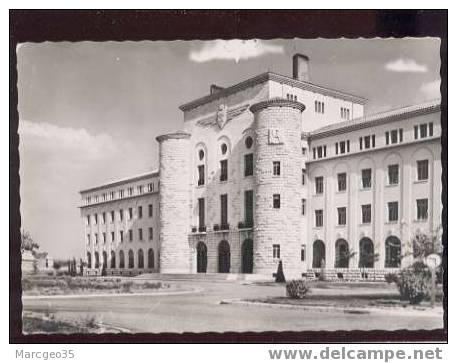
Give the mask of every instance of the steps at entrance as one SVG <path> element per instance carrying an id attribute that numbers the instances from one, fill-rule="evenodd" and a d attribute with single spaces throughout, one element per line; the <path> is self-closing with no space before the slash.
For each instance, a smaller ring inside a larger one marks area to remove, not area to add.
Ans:
<path id="1" fill-rule="evenodd" d="M 139 275 L 134 278 L 141 279 L 150 279 L 166 281 L 168 280 L 195 281 L 210 281 L 214 282 L 221 281 L 219 282 L 228 281 L 262 281 L 269 280 L 268 277 L 252 274 L 242 274 L 220 273 L 206 273 L 184 274 L 172 274 L 150 273 Z"/>

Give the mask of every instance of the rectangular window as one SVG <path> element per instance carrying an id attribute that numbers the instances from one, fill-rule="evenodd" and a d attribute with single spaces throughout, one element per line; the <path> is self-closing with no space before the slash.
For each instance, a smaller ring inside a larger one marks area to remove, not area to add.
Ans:
<path id="1" fill-rule="evenodd" d="M 359 139 L 359 150 L 363 150 L 363 139 L 361 136 Z"/>
<path id="2" fill-rule="evenodd" d="M 120 232 L 120 242 L 123 242 L 124 240 L 124 234 L 122 230 Z"/>
<path id="3" fill-rule="evenodd" d="M 86 224 L 89 225 L 90 225 L 90 215 L 87 215 L 86 218 Z"/>
<path id="4" fill-rule="evenodd" d="M 149 240 L 153 240 L 153 228 L 151 227 L 149 227 L 148 232 L 149 230 L 148 235 Z"/>
<path id="5" fill-rule="evenodd" d="M 203 198 L 199 198 L 198 201 L 198 209 L 199 223 L 199 227 L 205 227 L 205 199 Z"/>
<path id="6" fill-rule="evenodd" d="M 245 166 L 245 171 L 244 175 L 247 176 L 252 176 L 253 174 L 253 154 L 251 153 L 252 154 L 247 154 L 244 156 Z"/>
<path id="7" fill-rule="evenodd" d="M 147 188 L 148 188 L 148 192 L 152 192 L 153 190 L 153 183 L 148 183 Z"/>
<path id="8" fill-rule="evenodd" d="M 301 214 L 304 215 L 306 214 L 306 199 L 301 199 Z"/>
<path id="9" fill-rule="evenodd" d="M 131 229 L 129 229 L 128 232 L 129 237 L 129 241 L 132 242 L 133 240 L 133 230 Z"/>
<path id="10" fill-rule="evenodd" d="M 95 244 L 98 244 L 98 233 L 96 233 L 94 234 L 95 238 Z"/>
<path id="11" fill-rule="evenodd" d="M 133 218 L 133 209 L 130 207 L 128 210 L 129 221 L 130 220 Z"/>
<path id="12" fill-rule="evenodd" d="M 301 173 L 302 177 L 302 185 L 305 185 L 306 183 L 306 169 L 302 169 L 302 175 Z"/>
<path id="13" fill-rule="evenodd" d="M 113 232 L 111 232 L 111 242 L 115 242 L 115 233 Z"/>
<path id="14" fill-rule="evenodd" d="M 273 258 L 276 259 L 280 259 L 280 245 L 278 244 L 273 244 Z"/>
<path id="15" fill-rule="evenodd" d="M 366 204 L 368 205 L 362 205 L 362 223 L 366 224 L 367 223 L 371 223 L 371 204 Z"/>
<path id="16" fill-rule="evenodd" d="M 316 159 L 316 149 L 317 148 L 313 147 L 313 159 Z"/>
<path id="17" fill-rule="evenodd" d="M 253 191 L 251 190 L 247 190 L 244 194 L 245 215 L 245 223 L 246 227 L 252 227 L 253 223 Z"/>
<path id="18" fill-rule="evenodd" d="M 422 124 L 419 126 L 420 132 L 420 138 L 426 138 L 427 136 L 427 124 Z"/>
<path id="19" fill-rule="evenodd" d="M 323 156 L 326 157 L 326 152 L 327 148 L 325 144 L 323 147 Z"/>
<path id="20" fill-rule="evenodd" d="M 398 143 L 398 131 L 396 130 L 392 130 L 391 132 L 391 136 L 392 144 L 394 144 Z"/>
<path id="21" fill-rule="evenodd" d="M 102 215 L 102 224 L 106 224 L 106 212 L 103 212 Z"/>
<path id="22" fill-rule="evenodd" d="M 302 262 L 306 261 L 306 245 L 302 244 L 304 245 L 301 245 L 300 258 Z"/>
<path id="23" fill-rule="evenodd" d="M 140 186 L 137 186 L 137 194 L 139 194 L 139 195 L 143 194 L 144 190 L 144 188 L 141 184 Z"/>
<path id="24" fill-rule="evenodd" d="M 418 126 L 416 126 L 418 125 L 414 126 L 414 139 L 417 140 L 418 138 Z"/>
<path id="25" fill-rule="evenodd" d="M 427 220 L 428 218 L 428 199 L 418 199 L 416 200 L 417 206 L 417 220 Z"/>
<path id="26" fill-rule="evenodd" d="M 142 210 L 142 206 L 139 206 L 138 209 L 138 217 L 140 220 L 143 216 Z"/>
<path id="27" fill-rule="evenodd" d="M 110 212 L 111 216 L 111 223 L 113 223 L 115 219 L 115 212 L 113 211 Z"/>
<path id="28" fill-rule="evenodd" d="M 374 149 L 375 145 L 375 139 L 376 141 L 375 135 L 372 135 L 371 137 L 372 141 L 372 145 L 371 145 Z"/>
<path id="29" fill-rule="evenodd" d="M 338 191 L 346 191 L 347 185 L 346 181 L 347 177 L 347 174 L 345 173 L 339 173 L 338 175 L 337 173 Z"/>
<path id="30" fill-rule="evenodd" d="M 143 231 L 140 227 L 140 229 L 138 229 L 139 240 L 142 241 L 143 239 Z"/>
<path id="31" fill-rule="evenodd" d="M 324 180 L 323 176 L 320 176 L 315 178 L 315 193 L 318 194 L 323 194 L 323 188 L 324 190 L 323 181 Z"/>
<path id="32" fill-rule="evenodd" d="M 399 166 L 398 164 L 388 165 L 388 181 L 389 185 L 397 185 L 399 182 Z"/>
<path id="33" fill-rule="evenodd" d="M 90 234 L 87 234 L 87 244 L 90 244 Z"/>
<path id="34" fill-rule="evenodd" d="M 104 231 L 102 234 L 103 239 L 103 243 L 106 244 L 106 234 Z"/>
<path id="35" fill-rule="evenodd" d="M 280 176 L 280 162 L 278 161 L 273 161 L 273 175 L 276 176 Z"/>
<path id="36" fill-rule="evenodd" d="M 346 145 L 347 153 L 351 152 L 350 151 L 350 141 L 348 140 L 346 141 Z"/>
<path id="37" fill-rule="evenodd" d="M 122 198 L 124 197 L 124 190 L 119 190 L 119 197 Z"/>
<path id="38" fill-rule="evenodd" d="M 221 172 L 220 177 L 220 181 L 227 181 L 228 177 L 228 161 L 226 160 L 221 160 L 220 162 Z"/>
<path id="39" fill-rule="evenodd" d="M 148 206 L 148 213 L 149 217 L 153 217 L 153 206 L 154 205 L 150 204 Z"/>
<path id="40" fill-rule="evenodd" d="M 417 161 L 417 180 L 419 181 L 428 180 L 428 160 L 421 160 Z"/>
<path id="41" fill-rule="evenodd" d="M 385 141 L 386 145 L 389 145 L 390 141 L 390 134 L 387 130 L 387 132 L 385 132 Z"/>
<path id="42" fill-rule="evenodd" d="M 345 154 L 346 152 L 346 143 L 343 141 L 342 141 L 339 143 L 340 147 L 340 152 L 341 154 Z"/>
<path id="43" fill-rule="evenodd" d="M 335 154 L 338 155 L 339 151 L 338 147 L 338 143 L 339 142 L 335 143 Z"/>
<path id="44" fill-rule="evenodd" d="M 346 225 L 346 207 L 339 207 L 338 209 L 337 207 L 338 219 L 338 225 Z"/>
<path id="45" fill-rule="evenodd" d="M 428 124 L 429 126 L 429 135 L 430 137 L 433 136 L 433 124 L 432 122 Z"/>
<path id="46" fill-rule="evenodd" d="M 403 129 L 399 129 L 399 142 L 403 142 Z"/>
<path id="47" fill-rule="evenodd" d="M 221 227 L 226 226 L 227 226 L 228 220 L 227 222 L 228 214 L 228 205 L 227 200 L 228 202 L 227 194 L 222 194 L 221 196 L 220 194 L 221 216 Z"/>
<path id="48" fill-rule="evenodd" d="M 133 187 L 129 187 L 128 190 L 128 194 L 129 196 L 133 196 Z"/>
<path id="49" fill-rule="evenodd" d="M 205 166 L 203 165 L 199 165 L 198 168 L 198 181 L 197 185 L 200 186 L 204 185 L 205 183 Z"/>
<path id="50" fill-rule="evenodd" d="M 364 147 L 365 149 L 369 149 L 370 147 L 370 136 L 365 136 L 364 139 Z"/>
<path id="51" fill-rule="evenodd" d="M 94 216 L 95 220 L 95 224 L 98 224 L 98 214 L 95 214 Z"/>
<path id="52" fill-rule="evenodd" d="M 371 169 L 363 169 L 362 172 L 362 186 L 364 189 L 369 188 L 371 188 L 371 181 L 372 177 L 371 176 L 372 172 Z"/>
<path id="53" fill-rule="evenodd" d="M 321 209 L 319 210 L 315 210 L 315 226 L 318 227 L 322 227 L 323 225 L 323 210 Z"/>
<path id="54" fill-rule="evenodd" d="M 106 201 L 107 199 L 107 195 L 108 194 L 104 193 L 102 195 L 102 201 Z"/>
<path id="55" fill-rule="evenodd" d="M 280 208 L 280 194 L 273 194 L 273 208 L 278 209 Z"/>
<path id="56" fill-rule="evenodd" d="M 123 211 L 123 209 L 120 209 L 119 211 L 119 215 L 120 221 L 123 221 L 124 216 Z"/>
<path id="57" fill-rule="evenodd" d="M 322 146 L 319 146 L 317 149 L 317 156 L 318 158 L 322 158 L 323 153 L 323 149 Z"/>
<path id="58" fill-rule="evenodd" d="M 398 202 L 396 201 L 394 202 L 388 202 L 388 221 L 391 222 L 398 221 Z"/>

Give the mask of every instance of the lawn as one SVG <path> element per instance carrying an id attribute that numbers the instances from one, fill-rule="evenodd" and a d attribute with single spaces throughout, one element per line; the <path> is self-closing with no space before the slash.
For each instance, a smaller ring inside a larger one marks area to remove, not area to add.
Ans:
<path id="1" fill-rule="evenodd" d="M 105 278 L 83 277 L 55 276 L 39 275 L 31 275 L 22 277 L 22 287 L 23 295 L 27 296 L 46 295 L 66 295 L 112 293 L 126 293 L 151 292 L 170 288 L 169 284 L 161 282 L 136 281 L 126 278 Z"/>

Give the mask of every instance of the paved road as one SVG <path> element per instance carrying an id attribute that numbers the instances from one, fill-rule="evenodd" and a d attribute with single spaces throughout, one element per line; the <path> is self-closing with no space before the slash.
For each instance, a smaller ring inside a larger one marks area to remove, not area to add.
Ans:
<path id="1" fill-rule="evenodd" d="M 442 327 L 442 319 L 438 317 L 393 316 L 383 313 L 374 313 L 357 315 L 338 312 L 321 312 L 263 307 L 224 305 L 218 303 L 223 299 L 252 298 L 270 296 L 280 296 L 284 294 L 284 287 L 274 286 L 243 285 L 235 282 L 226 282 L 186 281 L 174 283 L 204 290 L 199 293 L 183 295 L 159 296 L 129 296 L 58 299 L 45 299 L 35 300 L 27 299 L 23 301 L 25 310 L 41 311 L 46 310 L 69 316 L 96 316 L 98 321 L 128 329 L 134 332 L 181 332 L 265 331 L 342 330 L 370 330 L 379 329 L 386 330 L 409 329 L 434 329 Z"/>

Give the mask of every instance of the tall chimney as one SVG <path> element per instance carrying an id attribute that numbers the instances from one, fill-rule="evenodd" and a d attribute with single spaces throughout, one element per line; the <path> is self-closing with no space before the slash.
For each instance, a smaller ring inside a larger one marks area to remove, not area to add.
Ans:
<path id="1" fill-rule="evenodd" d="M 295 54 L 293 57 L 293 78 L 302 81 L 309 82 L 310 78 L 309 77 L 309 57 L 305 55 L 301 54 Z"/>

